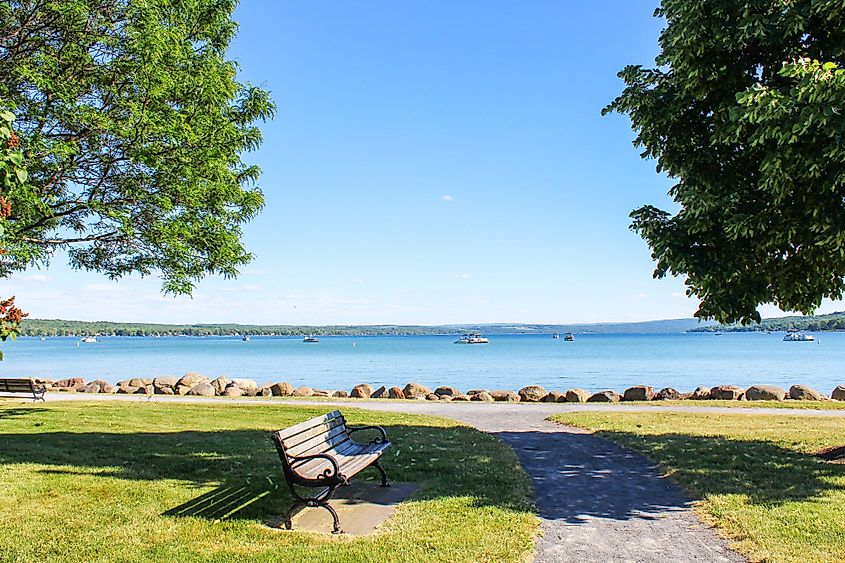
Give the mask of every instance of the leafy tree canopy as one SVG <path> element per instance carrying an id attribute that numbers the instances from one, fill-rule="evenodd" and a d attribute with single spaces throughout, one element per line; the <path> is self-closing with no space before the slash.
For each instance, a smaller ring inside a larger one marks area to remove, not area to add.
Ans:
<path id="1" fill-rule="evenodd" d="M 697 316 L 727 322 L 761 320 L 756 308 L 763 303 L 774 303 L 782 309 L 811 313 L 825 297 L 842 298 L 845 269 L 845 2 L 838 0 L 664 0 L 655 15 L 666 19 L 655 69 L 629 65 L 619 75 L 627 85 L 622 94 L 603 111 L 627 114 L 637 134 L 635 144 L 643 149 L 642 157 L 656 159 L 658 169 L 678 181 L 669 192 L 680 209 L 673 214 L 648 205 L 632 212 L 632 227 L 648 242 L 656 263 L 655 277 L 671 274 L 685 276 L 689 294 L 701 299 Z"/>
<path id="2" fill-rule="evenodd" d="M 231 18 L 235 0 L 13 0 L 0 3 L 0 101 L 15 114 L 19 153 L 12 165 L 26 167 L 28 174 L 15 172 L 15 186 L 4 183 L 0 189 L 10 212 L 0 220 L 0 278 L 27 267 L 45 264 L 57 250 L 66 250 L 72 267 L 101 271 L 114 279 L 133 272 L 162 275 L 164 291 L 189 294 L 196 280 L 211 273 L 233 276 L 251 257 L 240 241 L 240 227 L 263 207 L 263 195 L 255 185 L 260 169 L 243 162 L 240 155 L 258 147 L 262 139 L 255 122 L 271 117 L 275 109 L 267 91 L 236 81 L 236 64 L 226 59 L 226 50 L 238 27 Z"/>

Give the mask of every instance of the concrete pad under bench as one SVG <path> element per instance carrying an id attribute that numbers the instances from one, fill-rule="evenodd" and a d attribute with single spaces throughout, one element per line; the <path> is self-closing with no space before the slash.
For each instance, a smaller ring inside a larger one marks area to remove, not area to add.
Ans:
<path id="1" fill-rule="evenodd" d="M 339 488 L 329 503 L 339 513 L 344 535 L 355 536 L 373 535 L 385 521 L 394 514 L 398 505 L 409 497 L 419 489 L 419 485 L 415 483 L 391 483 L 391 487 L 380 487 L 378 483 L 357 481 L 346 487 Z M 300 510 L 292 519 L 293 531 L 320 533 L 331 535 L 333 521 L 328 511 L 320 507 Z M 274 527 L 284 529 L 283 518 L 280 517 L 269 524 Z"/>

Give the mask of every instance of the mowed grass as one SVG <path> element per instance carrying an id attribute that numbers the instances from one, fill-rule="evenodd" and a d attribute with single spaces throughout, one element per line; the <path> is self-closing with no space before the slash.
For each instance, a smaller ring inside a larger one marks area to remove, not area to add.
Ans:
<path id="1" fill-rule="evenodd" d="M 596 431 L 598 435 L 640 452 L 660 464 L 664 471 L 699 501 L 695 507 L 705 520 L 716 525 L 741 553 L 756 561 L 845 561 L 845 464 L 826 462 L 811 454 L 822 448 L 845 444 L 845 418 L 778 415 L 626 412 L 592 412 L 555 415 L 553 421 Z"/>
<path id="2" fill-rule="evenodd" d="M 716 407 L 739 408 L 767 408 L 790 409 L 825 410 L 845 410 L 845 401 L 835 401 L 831 400 L 821 401 L 802 401 L 794 400 L 772 401 L 757 401 L 703 400 L 699 401 L 693 400 L 666 400 L 664 401 L 646 401 L 624 402 L 618 404 L 633 406 L 674 407 Z"/>
<path id="3" fill-rule="evenodd" d="M 286 512 L 291 501 L 269 433 L 331 410 L 323 406 L 256 406 L 102 402 L 41 404 L 0 399 L 0 561 L 420 561 L 514 561 L 529 560 L 537 527 L 531 497 L 531 484 L 511 449 L 488 435 L 444 419 L 343 409 L 350 423 L 384 425 L 393 445 L 382 460 L 391 480 L 420 483 L 422 488 L 374 536 L 359 538 L 280 531 L 266 525 Z M 196 501 L 224 497 L 233 502 L 223 508 L 206 506 Z M 377 483 L 378 472 L 370 468 L 358 476 Z"/>

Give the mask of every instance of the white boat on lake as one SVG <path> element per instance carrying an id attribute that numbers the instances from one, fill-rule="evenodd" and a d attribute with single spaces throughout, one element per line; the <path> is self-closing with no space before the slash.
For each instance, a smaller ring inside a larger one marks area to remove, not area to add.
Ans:
<path id="1" fill-rule="evenodd" d="M 789 329 L 783 339 L 783 341 L 788 342 L 808 342 L 816 340 L 812 335 L 806 335 L 802 333 L 799 329 Z"/>
<path id="2" fill-rule="evenodd" d="M 306 336 L 303 340 L 303 342 L 308 343 L 318 343 L 320 339 L 312 335 L 308 335 L 310 336 Z"/>
<path id="3" fill-rule="evenodd" d="M 96 337 L 92 336 L 86 336 L 88 337 L 84 337 L 79 341 L 82 343 L 97 343 L 98 341 Z"/>
<path id="4" fill-rule="evenodd" d="M 461 336 L 458 340 L 453 343 L 457 344 L 486 344 L 489 342 L 487 338 L 483 337 L 480 334 L 474 333 L 470 334 L 465 334 Z"/>

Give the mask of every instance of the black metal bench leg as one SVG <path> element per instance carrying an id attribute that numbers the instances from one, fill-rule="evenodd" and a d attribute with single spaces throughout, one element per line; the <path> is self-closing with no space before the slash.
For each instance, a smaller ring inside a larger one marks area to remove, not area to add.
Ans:
<path id="1" fill-rule="evenodd" d="M 284 521 L 284 525 L 287 530 L 292 530 L 292 518 L 298 511 L 307 506 L 307 503 L 300 501 L 296 501 L 291 507 L 287 513 Z"/>
<path id="2" fill-rule="evenodd" d="M 381 476 L 381 487 L 389 487 L 390 484 L 387 479 L 386 473 L 378 460 L 372 465 L 380 472 Z"/>
<path id="3" fill-rule="evenodd" d="M 343 533 L 340 526 L 339 517 L 337 513 L 333 507 L 326 502 L 324 502 L 319 505 L 323 507 L 330 512 L 333 518 L 333 534 L 339 534 Z"/>

